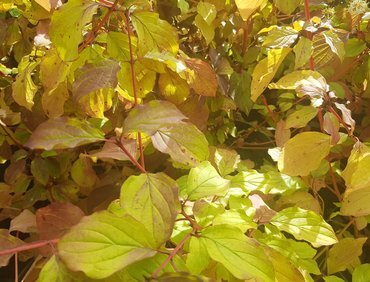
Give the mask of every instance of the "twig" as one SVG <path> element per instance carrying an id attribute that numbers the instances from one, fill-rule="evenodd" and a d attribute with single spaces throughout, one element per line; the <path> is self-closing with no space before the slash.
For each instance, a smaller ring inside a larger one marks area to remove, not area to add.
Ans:
<path id="1" fill-rule="evenodd" d="M 28 150 L 26 149 L 29 149 L 24 146 L 18 141 L 16 139 L 14 136 L 14 133 L 11 131 L 10 130 L 8 131 L 7 127 L 3 125 L 1 121 L 0 120 L 0 125 L 6 135 L 7 136 L 11 139 L 14 144 L 20 148 L 23 149 Z"/>
<path id="2" fill-rule="evenodd" d="M 274 114 L 270 107 L 269 106 L 266 99 L 264 95 L 261 95 L 262 101 L 268 112 L 272 119 L 275 123 L 277 122 L 274 116 Z"/>
<path id="3" fill-rule="evenodd" d="M 60 239 L 53 239 L 49 240 L 43 240 L 37 241 L 30 243 L 25 244 L 12 248 L 4 250 L 0 250 L 0 256 L 18 253 L 19 252 L 33 249 L 42 247 L 48 245 L 52 244 L 56 244 L 59 240 Z"/>
<path id="4" fill-rule="evenodd" d="M 152 277 L 156 278 L 158 275 L 163 269 L 173 258 L 182 248 L 187 241 L 189 240 L 192 235 L 193 231 L 189 233 L 185 235 L 185 236 L 177 245 L 170 254 L 161 264 L 157 269 L 153 272 Z"/>
<path id="5" fill-rule="evenodd" d="M 124 146 L 120 141 L 121 140 L 117 140 L 116 143 L 127 156 L 130 160 L 142 173 L 146 173 L 146 171 L 144 167 L 135 159 L 135 157 L 130 154 L 130 153 Z"/>
<path id="6" fill-rule="evenodd" d="M 339 201 L 343 200 L 342 199 L 341 193 L 340 193 L 336 178 L 335 177 L 334 172 L 331 166 L 330 161 L 329 163 L 329 172 L 332 180 L 335 193 Z"/>
<path id="7" fill-rule="evenodd" d="M 122 17 L 125 22 L 126 27 L 128 35 L 129 50 L 130 56 L 130 64 L 131 74 L 132 86 L 134 98 L 134 103 L 135 107 L 138 103 L 137 86 L 135 71 L 135 64 L 133 50 L 132 45 L 131 34 L 133 33 L 131 27 L 129 20 L 130 18 L 129 11 L 127 11 L 127 14 L 121 13 Z M 141 166 L 145 169 L 145 162 L 144 158 L 142 141 L 142 137 L 140 132 L 137 133 L 137 138 L 139 147 L 140 159 Z"/>

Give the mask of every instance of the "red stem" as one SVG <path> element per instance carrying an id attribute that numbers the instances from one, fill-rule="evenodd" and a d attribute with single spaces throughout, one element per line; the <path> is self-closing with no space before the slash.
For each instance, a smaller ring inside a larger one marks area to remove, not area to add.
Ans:
<path id="1" fill-rule="evenodd" d="M 134 103 L 135 107 L 138 103 L 137 90 L 137 85 L 135 73 L 135 63 L 134 59 L 133 52 L 131 37 L 132 31 L 131 26 L 129 21 L 130 17 L 129 13 L 128 11 L 126 16 L 123 12 L 122 14 L 122 18 L 123 16 L 126 25 L 128 36 L 129 46 L 131 73 L 132 86 L 133 90 L 134 99 Z M 137 137 L 139 147 L 140 157 L 141 166 L 145 169 L 145 162 L 144 158 L 142 140 L 141 134 L 142 133 L 138 132 Z"/>
<path id="2" fill-rule="evenodd" d="M 310 11 L 309 0 L 305 0 L 304 3 L 304 7 L 306 19 L 309 22 L 311 18 Z M 314 70 L 315 68 L 314 60 L 312 54 L 309 61 L 310 66 L 310 70 Z M 308 37 L 311 41 L 312 39 L 312 33 L 309 33 Z"/>
<path id="3" fill-rule="evenodd" d="M 185 236 L 178 244 L 173 250 L 170 254 L 154 272 L 153 271 L 152 277 L 156 278 L 158 275 L 163 269 L 173 258 L 182 248 L 185 243 L 189 240 L 192 234 L 192 232 L 189 233 L 185 235 Z"/>
<path id="4" fill-rule="evenodd" d="M 264 105 L 269 113 L 269 114 L 274 122 L 276 123 L 277 122 L 274 116 L 274 114 L 270 107 L 269 106 L 266 99 L 264 95 L 261 95 L 262 100 Z"/>
<path id="5" fill-rule="evenodd" d="M 138 162 L 130 153 L 118 139 L 116 143 L 127 156 L 130 160 L 142 173 L 146 173 L 146 171 L 144 167 L 139 163 Z"/>
<path id="6" fill-rule="evenodd" d="M 49 240 L 43 240 L 37 241 L 30 243 L 25 244 L 12 248 L 0 251 L 0 256 L 12 254 L 17 253 L 23 251 L 29 250 L 42 247 L 48 245 L 52 244 L 56 244 L 59 240 L 60 239 L 53 239 Z"/>

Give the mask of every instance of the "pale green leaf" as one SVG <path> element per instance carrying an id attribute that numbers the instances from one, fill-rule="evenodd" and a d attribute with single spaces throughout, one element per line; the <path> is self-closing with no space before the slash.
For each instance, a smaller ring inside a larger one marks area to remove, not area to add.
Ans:
<path id="1" fill-rule="evenodd" d="M 85 157 L 81 157 L 75 161 L 72 166 L 70 171 L 72 179 L 80 186 L 83 187 L 88 187 L 92 188 L 96 182 L 97 182 L 98 178 L 95 171 L 92 166 L 92 162 L 91 159 Z"/>
<path id="2" fill-rule="evenodd" d="M 187 180 L 187 194 L 189 200 L 195 200 L 210 196 L 224 196 L 228 190 L 230 181 L 222 178 L 218 173 L 214 167 L 207 161 L 200 163 L 197 167 L 191 169 L 189 173 Z"/>
<path id="3" fill-rule="evenodd" d="M 211 25 L 210 25 L 203 19 L 201 15 L 197 15 L 195 18 L 194 23 L 199 29 L 201 32 L 206 41 L 207 45 L 211 43 L 215 35 L 215 28 Z"/>
<path id="4" fill-rule="evenodd" d="M 220 263 L 237 278 L 244 280 L 254 278 L 261 279 L 262 281 L 271 282 L 275 281 L 275 275 L 273 265 L 265 254 L 261 246 L 254 240 L 244 235 L 240 229 L 227 225 L 219 225 L 206 228 L 201 232 L 201 240 L 206 247 L 210 257 L 214 260 Z"/>
<path id="5" fill-rule="evenodd" d="M 211 154 L 210 161 L 218 170 L 221 175 L 221 176 L 225 176 L 233 172 L 237 169 L 238 164 L 240 161 L 240 156 L 235 150 L 224 148 L 211 147 L 210 149 L 211 151 L 210 156 Z"/>
<path id="6" fill-rule="evenodd" d="M 355 144 L 347 163 L 347 165 L 342 175 L 346 184 L 346 189 L 343 197 L 341 209 L 341 214 L 346 215 L 359 216 L 370 215 L 370 210 L 369 202 L 370 196 L 370 176 L 367 169 L 370 167 L 370 148 L 359 142 Z"/>
<path id="7" fill-rule="evenodd" d="M 198 275 L 208 266 L 210 259 L 208 254 L 207 249 L 203 242 L 199 238 L 195 237 L 191 237 L 190 239 L 189 248 L 189 252 L 186 259 L 186 264 L 189 269 L 193 274 Z"/>
<path id="8" fill-rule="evenodd" d="M 349 38 L 345 45 L 345 56 L 348 57 L 353 57 L 357 56 L 363 52 L 366 48 L 366 43 L 363 41 L 357 38 Z"/>
<path id="9" fill-rule="evenodd" d="M 88 121 L 79 120 L 75 118 L 60 117 L 58 118 L 50 119 L 40 124 L 34 131 L 25 145 L 26 146 L 32 149 L 42 149 L 47 150 L 67 148 L 73 148 L 79 146 L 104 140 L 104 133 L 99 129 L 92 127 Z"/>
<path id="10" fill-rule="evenodd" d="M 324 67 L 333 62 L 335 58 L 335 54 L 331 49 L 329 45 L 328 45 L 324 36 L 322 33 L 318 33 L 314 35 L 313 40 L 313 49 L 312 53 L 315 66 L 315 69 L 319 69 Z"/>
<path id="11" fill-rule="evenodd" d="M 305 66 L 309 60 L 312 54 L 313 45 L 312 40 L 311 40 L 306 37 L 300 37 L 298 42 L 293 48 L 293 50 L 295 54 L 295 69 L 297 69 L 301 68 Z"/>
<path id="12" fill-rule="evenodd" d="M 346 281 L 336 276 L 327 276 L 322 278 L 325 280 L 323 281 L 328 282 L 344 282 Z"/>
<path id="13" fill-rule="evenodd" d="M 355 261 L 362 253 L 362 249 L 365 242 L 366 242 L 367 238 L 346 238 L 339 240 L 339 242 L 332 247 L 329 251 L 327 259 L 327 264 L 328 274 L 332 274 L 338 272 L 346 270 L 346 268 L 351 266 Z"/>
<path id="14" fill-rule="evenodd" d="M 151 138 L 154 147 L 163 153 L 169 154 L 173 161 L 184 165 L 188 167 L 193 167 L 203 161 L 208 159 L 209 152 L 208 149 L 208 142 L 204 135 L 195 125 L 188 123 L 179 123 L 175 124 L 163 124 Z"/>
<path id="15" fill-rule="evenodd" d="M 19 63 L 18 68 L 19 73 L 18 74 L 15 81 L 12 85 L 12 95 L 15 102 L 31 111 L 34 104 L 33 100 L 38 88 L 35 84 L 31 76 L 34 69 L 38 66 L 39 62 L 37 61 L 29 61 L 28 58 L 23 58 L 21 62 Z"/>
<path id="16" fill-rule="evenodd" d="M 145 133 L 149 135 L 154 135 L 157 131 L 159 129 L 165 126 L 178 124 L 182 122 L 186 118 L 173 104 L 169 102 L 156 100 L 153 100 L 145 104 L 139 105 L 133 109 L 131 111 L 128 116 L 125 120 L 124 125 L 124 129 L 127 133 L 131 132 L 140 131 Z"/>
<path id="17" fill-rule="evenodd" d="M 272 248 L 266 247 L 264 250 L 266 254 L 272 263 L 275 270 L 275 274 L 276 280 L 274 281 L 285 282 L 300 281 L 304 281 L 304 279 L 301 273 L 293 263 L 287 258 Z"/>
<path id="18" fill-rule="evenodd" d="M 324 77 L 318 72 L 310 70 L 302 70 L 300 71 L 294 71 L 284 76 L 274 83 L 270 83 L 269 86 L 270 89 L 281 89 L 294 90 L 300 85 L 302 81 L 311 77 L 315 79 L 319 79 Z"/>
<path id="19" fill-rule="evenodd" d="M 209 25 L 214 21 L 217 15 L 217 11 L 215 5 L 212 4 L 207 2 L 200 1 L 197 6 L 197 10 L 198 14 L 202 16 L 202 17 L 206 22 Z"/>
<path id="20" fill-rule="evenodd" d="M 178 188 L 175 181 L 162 172 L 157 174 L 142 174 L 138 176 L 131 176 L 126 180 L 122 186 L 120 194 L 120 203 L 125 213 L 130 215 L 145 225 L 148 230 L 159 244 L 163 243 L 169 239 L 171 235 L 179 207 L 178 192 Z"/>
<path id="21" fill-rule="evenodd" d="M 36 281 L 39 282 L 63 282 L 67 281 L 72 282 L 80 282 L 84 281 L 84 277 L 79 273 L 73 272 L 68 269 L 60 259 L 55 255 L 53 255 L 42 268 L 38 278 Z"/>
<path id="22" fill-rule="evenodd" d="M 172 26 L 167 22 L 160 19 L 158 14 L 153 12 L 139 11 L 138 12 L 134 12 L 131 16 L 132 23 L 137 33 L 138 37 L 138 51 L 141 56 L 143 56 L 150 51 L 167 51 L 176 54 L 179 48 L 178 42 L 178 38 L 176 33 Z"/>
<path id="23" fill-rule="evenodd" d="M 272 48 L 280 48 L 289 47 L 295 42 L 298 37 L 298 31 L 292 28 L 287 26 L 282 26 L 284 27 L 276 27 L 271 30 L 268 34 L 263 42 L 262 46 L 266 46 Z"/>
<path id="24" fill-rule="evenodd" d="M 167 68 L 168 68 L 174 72 L 179 74 L 181 78 L 186 79 L 184 72 L 187 68 L 185 62 L 175 57 L 175 55 L 174 55 L 169 52 L 160 52 L 152 51 L 147 53 L 141 61 L 141 63 L 149 69 L 154 71 L 158 73 L 167 73 Z"/>
<path id="25" fill-rule="evenodd" d="M 234 176 L 230 177 L 232 186 L 241 188 L 248 194 L 253 191 L 260 191 L 266 194 L 280 194 L 285 192 L 294 191 L 300 189 L 305 188 L 305 185 L 299 178 L 290 176 L 282 173 L 272 171 L 265 173 L 260 173 L 254 170 L 249 170 L 247 171 L 243 171 Z"/>
<path id="26" fill-rule="evenodd" d="M 248 20 L 253 13 L 263 4 L 264 0 L 236 0 L 235 2 L 238 9 L 244 21 Z"/>
<path id="27" fill-rule="evenodd" d="M 58 253 L 68 268 L 74 271 L 82 271 L 89 277 L 97 279 L 101 279 L 109 276 L 121 269 L 133 263 L 155 255 L 156 253 L 155 249 L 160 246 L 155 243 L 153 238 L 144 225 L 130 216 L 119 217 L 107 211 L 102 211 L 83 218 L 80 223 L 74 226 L 58 243 Z"/>
<path id="28" fill-rule="evenodd" d="M 332 227 L 327 223 L 324 220 L 321 216 L 311 211 L 305 210 L 300 208 L 292 207 L 278 212 L 271 220 L 271 223 L 276 226 L 279 230 L 284 231 L 291 234 L 298 240 L 304 240 L 310 243 L 315 247 L 330 245 L 337 243 L 337 239 Z"/>
<path id="29" fill-rule="evenodd" d="M 328 30 L 321 33 L 324 37 L 326 42 L 329 46 L 332 52 L 336 54 L 339 58 L 342 61 L 344 58 L 345 53 L 345 49 L 343 41 L 341 40 L 337 34 L 330 30 Z"/>
<path id="30" fill-rule="evenodd" d="M 260 61 L 259 61 L 254 70 L 252 75 L 251 92 L 251 99 L 255 102 L 260 95 L 261 95 L 275 75 L 279 67 L 283 61 L 286 56 L 290 53 L 291 49 L 287 48 L 281 49 L 273 49 L 268 51 L 268 56 Z"/>
<path id="31" fill-rule="evenodd" d="M 94 14 L 96 13 L 98 5 L 97 3 L 89 0 L 73 0 L 69 1 L 53 13 L 51 20 L 49 34 L 52 42 L 55 46 L 61 58 L 65 61 L 74 61 L 78 56 L 78 47 L 83 39 L 83 31 L 86 25 L 91 21 Z"/>
<path id="32" fill-rule="evenodd" d="M 322 161 L 329 153 L 330 149 L 330 143 L 331 139 L 329 135 L 317 132 L 304 132 L 298 134 L 288 141 L 286 142 L 278 161 L 278 168 L 283 173 L 292 176 L 307 176 L 310 172 L 319 168 Z"/>
<path id="33" fill-rule="evenodd" d="M 358 266 L 357 266 L 353 272 L 352 275 L 352 282 L 368 282 L 368 280 L 370 276 L 370 264 L 362 264 Z"/>
<path id="34" fill-rule="evenodd" d="M 289 115 L 288 116 L 285 122 L 286 122 L 285 127 L 286 129 L 291 128 L 301 128 L 306 126 L 317 114 L 318 113 L 318 109 L 312 106 L 302 106 L 302 107 L 296 110 Z"/>

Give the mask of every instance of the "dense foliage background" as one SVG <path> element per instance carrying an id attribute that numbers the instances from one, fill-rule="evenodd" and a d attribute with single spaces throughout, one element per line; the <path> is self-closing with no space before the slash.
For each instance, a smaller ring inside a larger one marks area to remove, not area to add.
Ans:
<path id="1" fill-rule="evenodd" d="M 1 0 L 0 8 L 0 160 L 3 173 L 0 185 L 0 265 L 6 267 L 1 279 L 33 281 L 295 281 L 370 281 L 369 223 L 370 219 L 370 58 L 370 10 L 366 0 L 203 0 L 117 0 L 113 2 L 106 0 Z"/>

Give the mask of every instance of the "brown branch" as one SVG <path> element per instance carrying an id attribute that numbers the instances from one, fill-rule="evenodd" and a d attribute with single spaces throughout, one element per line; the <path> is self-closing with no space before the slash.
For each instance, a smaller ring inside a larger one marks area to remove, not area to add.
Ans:
<path id="1" fill-rule="evenodd" d="M 2 250 L 0 250 L 0 256 L 18 253 L 19 252 L 33 249 L 42 247 L 48 245 L 52 244 L 56 244 L 59 240 L 60 239 L 53 239 L 49 240 L 43 240 L 37 241 L 30 243 L 24 244 L 13 248 Z"/>
<path id="2" fill-rule="evenodd" d="M 330 161 L 329 163 L 329 172 L 332 180 L 335 193 L 339 201 L 343 200 L 342 199 L 342 197 L 338 186 L 337 181 L 335 177 L 334 172 L 331 166 Z"/>
<path id="3" fill-rule="evenodd" d="M 274 116 L 274 114 L 270 107 L 269 106 L 266 99 L 264 95 L 261 95 L 262 101 L 264 105 L 272 119 L 275 123 L 277 122 Z"/>
<path id="4" fill-rule="evenodd" d="M 9 139 L 11 139 L 13 143 L 21 149 L 28 150 L 28 148 L 27 148 L 20 143 L 14 136 L 14 133 L 12 131 L 8 130 L 8 129 L 0 120 L 0 126 L 3 130 L 7 137 L 9 137 Z"/>
<path id="5" fill-rule="evenodd" d="M 173 258 L 182 248 L 187 241 L 189 240 L 192 235 L 193 231 L 189 233 L 185 235 L 185 236 L 177 245 L 170 254 L 161 264 L 153 273 L 152 276 L 153 278 L 157 278 L 159 273 L 163 270 L 163 269 Z"/>
<path id="6" fill-rule="evenodd" d="M 135 107 L 138 103 L 137 86 L 137 84 L 135 72 L 135 63 L 132 45 L 131 34 L 133 34 L 131 26 L 129 20 L 130 20 L 130 16 L 128 11 L 127 10 L 127 14 L 121 13 L 121 15 L 125 23 L 128 35 L 129 50 L 130 56 L 130 64 L 131 74 L 132 86 L 134 98 L 134 103 Z M 142 137 L 140 132 L 137 133 L 137 137 L 139 148 L 141 166 L 145 169 L 145 162 L 144 158 L 142 141 Z"/>

